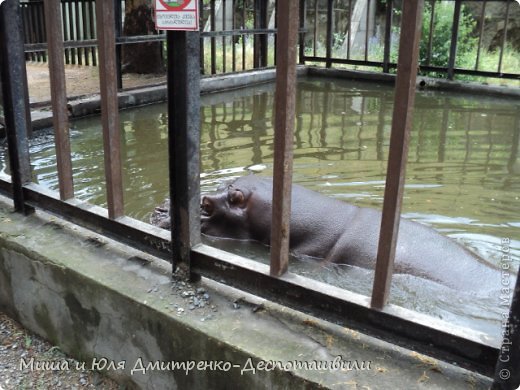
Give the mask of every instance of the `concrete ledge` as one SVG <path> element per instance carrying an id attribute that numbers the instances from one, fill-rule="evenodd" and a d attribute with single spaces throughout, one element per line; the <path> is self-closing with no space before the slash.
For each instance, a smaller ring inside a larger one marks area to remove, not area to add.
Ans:
<path id="1" fill-rule="evenodd" d="M 502 97 L 506 98 L 511 97 L 516 98 L 520 98 L 520 88 L 512 87 L 487 85 L 479 83 L 453 81 L 422 76 L 417 75 L 417 88 L 427 90 L 436 90 L 460 93 Z M 396 75 L 390 74 L 362 71 L 342 69 L 330 69 L 313 66 L 309 66 L 306 73 L 310 76 L 339 78 L 357 80 L 361 80 L 391 84 L 395 83 Z"/>
<path id="2" fill-rule="evenodd" d="M 0 198 L 0 309 L 17 319 L 26 327 L 46 338 L 77 359 L 87 362 L 87 367 L 102 368 L 115 379 L 131 388 L 156 389 L 219 389 L 234 388 L 265 389 L 310 388 L 353 389 L 366 387 L 372 389 L 404 388 L 453 389 L 466 388 L 483 389 L 489 387 L 489 379 L 419 354 L 297 312 L 206 279 L 194 286 L 171 279 L 169 264 L 57 219 L 42 212 L 26 217 L 11 212 L 6 198 Z M 318 364 L 328 364 L 332 369 L 312 369 Z M 294 367 L 299 364 L 308 369 Z"/>

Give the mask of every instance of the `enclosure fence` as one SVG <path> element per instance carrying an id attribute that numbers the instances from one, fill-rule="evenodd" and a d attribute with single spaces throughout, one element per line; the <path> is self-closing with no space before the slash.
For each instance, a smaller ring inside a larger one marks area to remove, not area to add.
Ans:
<path id="1" fill-rule="evenodd" d="M 419 67 L 422 74 L 451 79 L 458 77 L 481 77 L 520 80 L 520 65 L 513 59 L 519 55 L 520 44 L 513 34 L 520 14 L 513 0 L 470 1 L 454 0 L 426 0 L 426 11 L 423 19 Z M 313 64 L 328 67 L 343 67 L 389 73 L 395 73 L 403 1 L 389 0 L 300 0 L 300 18 L 298 60 L 300 64 Z M 274 66 L 276 62 L 276 0 L 200 0 L 201 51 L 200 60 L 201 74 L 214 75 Z M 65 64 L 97 65 L 95 0 L 61 0 L 61 21 L 65 44 Z M 32 61 L 46 61 L 45 21 L 43 15 L 43 0 L 21 2 L 24 30 L 26 59 Z M 121 74 L 121 50 L 123 46 L 139 43 L 165 42 L 166 34 L 156 31 L 152 35 L 124 36 L 125 1 L 115 0 L 116 41 L 118 46 L 117 74 Z"/>

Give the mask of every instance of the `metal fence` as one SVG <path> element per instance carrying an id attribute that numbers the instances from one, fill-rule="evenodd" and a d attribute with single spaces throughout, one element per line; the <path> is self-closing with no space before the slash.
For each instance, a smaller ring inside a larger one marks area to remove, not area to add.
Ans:
<path id="1" fill-rule="evenodd" d="M 281 210 L 272 225 L 273 236 L 278 239 L 271 247 L 271 266 L 267 267 L 204 245 L 200 244 L 200 160 L 200 95 L 199 91 L 201 34 L 196 33 L 168 32 L 169 114 L 170 188 L 174 226 L 171 234 L 124 216 L 122 195 L 117 83 L 115 79 L 117 33 L 113 23 L 117 14 L 114 3 L 106 1 L 96 3 L 96 25 L 98 44 L 106 182 L 108 210 L 97 208 L 74 199 L 70 160 L 70 150 L 64 88 L 53 88 L 52 94 L 60 195 L 32 182 L 27 132 L 31 127 L 25 73 L 25 57 L 21 14 L 18 0 L 3 2 L 0 12 L 0 45 L 4 108 L 11 172 L 11 177 L 0 176 L 0 191 L 13 198 L 15 210 L 27 213 L 38 207 L 137 248 L 170 260 L 187 277 L 195 278 L 200 275 L 226 280 L 230 284 L 298 309 L 374 335 L 493 377 L 497 366 L 496 388 L 510 389 L 520 378 L 517 368 L 519 363 L 520 279 L 517 284 L 511 307 L 510 321 L 502 350 L 471 333 L 431 324 L 431 318 L 386 303 L 392 276 L 393 253 L 400 213 L 409 134 L 415 93 L 416 65 L 419 57 L 418 34 L 423 1 L 406 2 L 402 13 L 399 64 L 396 84 L 394 105 L 381 233 L 371 302 L 347 291 L 294 275 L 289 278 L 281 277 L 288 269 L 287 232 L 291 177 L 294 118 L 294 96 L 298 9 L 298 0 L 288 0 L 277 4 L 284 19 L 277 32 L 277 81 L 275 139 L 274 188 L 280 196 L 273 196 L 273 210 Z M 58 3 L 45 0 L 47 26 L 55 27 L 45 33 L 49 39 L 48 56 L 53 87 L 64 81 L 62 31 L 56 21 L 61 18 Z M 216 40 L 226 36 L 227 31 L 202 35 L 202 39 Z M 509 370 L 513 378 L 509 381 L 500 380 L 499 370 Z M 268 32 L 251 29 L 249 34 L 267 37 Z M 330 43 L 332 23 L 327 22 L 327 35 Z M 263 64 L 262 48 L 257 50 L 258 62 Z M 329 66 L 335 61 L 330 54 L 324 57 Z M 329 0 L 327 11 L 330 17 L 333 1 Z"/>
<path id="2" fill-rule="evenodd" d="M 452 79 L 457 75 L 513 79 L 520 80 L 517 64 L 503 60 L 505 55 L 518 56 L 519 44 L 509 32 L 515 29 L 520 13 L 510 0 L 482 1 L 442 0 L 428 0 L 424 17 L 419 72 Z M 312 63 L 327 66 L 358 68 L 386 72 L 396 72 L 398 41 L 403 2 L 395 0 L 360 1 L 350 0 L 300 0 L 300 21 L 299 64 Z M 275 65 L 276 21 L 275 0 L 200 0 L 201 52 L 200 66 L 202 74 L 230 73 Z M 65 46 L 65 60 L 67 64 L 97 65 L 95 0 L 61 0 L 61 14 Z M 45 42 L 45 24 L 43 16 L 43 0 L 22 3 L 27 60 L 46 61 Z M 125 1 L 116 0 L 115 17 L 117 41 L 119 46 L 142 42 L 165 41 L 165 34 L 158 32 L 154 35 L 128 37 L 123 35 Z M 444 42 L 437 42 L 441 35 Z"/>
<path id="3" fill-rule="evenodd" d="M 464 75 L 516 79 L 520 79 L 520 75 L 517 65 L 505 66 L 504 55 L 509 49 L 516 57 L 520 48 L 519 42 L 513 41 L 508 32 L 510 28 L 514 29 L 520 14 L 513 1 L 495 1 L 427 0 L 422 29 L 420 61 L 419 71 L 453 79 L 455 75 Z M 378 1 L 330 0 L 305 0 L 305 14 L 306 18 L 302 62 L 313 62 L 331 67 L 340 65 L 360 67 L 387 72 L 395 70 L 398 40 L 403 2 L 394 0 Z M 494 59 L 485 62 L 483 58 L 486 54 Z M 443 42 L 437 42 L 437 36 L 444 38 Z"/>

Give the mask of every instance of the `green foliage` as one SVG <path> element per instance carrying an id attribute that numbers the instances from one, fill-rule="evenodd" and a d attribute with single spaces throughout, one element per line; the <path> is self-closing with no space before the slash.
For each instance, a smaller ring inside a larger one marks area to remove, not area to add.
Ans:
<path id="1" fill-rule="evenodd" d="M 429 31 L 432 18 L 432 10 L 431 3 L 426 3 L 423 16 L 422 31 L 422 37 L 420 45 L 420 63 L 435 66 L 447 67 L 449 60 L 449 54 L 452 36 L 452 32 L 454 8 L 454 2 L 446 1 L 436 2 L 433 18 L 433 22 L 432 37 L 430 37 Z M 457 44 L 457 58 L 463 58 L 468 54 L 473 52 L 474 48 L 477 44 L 477 38 L 474 37 L 473 33 L 475 29 L 476 23 L 463 4 L 461 11 Z M 429 54 L 429 46 L 431 38 L 431 51 Z"/>

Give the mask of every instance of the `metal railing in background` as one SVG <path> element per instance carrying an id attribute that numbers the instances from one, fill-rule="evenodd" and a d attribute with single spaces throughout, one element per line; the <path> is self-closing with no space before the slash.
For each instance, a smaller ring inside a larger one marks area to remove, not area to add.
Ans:
<path id="1" fill-rule="evenodd" d="M 453 79 L 458 76 L 477 76 L 520 80 L 520 70 L 506 64 L 503 57 L 508 50 L 520 50 L 508 31 L 516 22 L 511 18 L 518 17 L 512 0 L 479 1 L 445 0 L 428 0 L 423 30 L 420 71 L 424 74 Z M 299 64 L 311 63 L 331 67 L 362 68 L 384 73 L 395 72 L 397 61 L 397 46 L 403 2 L 376 0 L 365 1 L 345 0 L 300 0 Z M 202 27 L 200 64 L 201 74 L 214 75 L 274 66 L 276 61 L 276 0 L 199 0 L 201 12 L 200 21 Z M 66 64 L 97 65 L 95 0 L 60 0 Z M 45 22 L 43 15 L 43 1 L 21 2 L 27 59 L 33 61 L 46 61 Z M 115 0 L 116 42 L 120 46 L 144 42 L 165 42 L 165 34 L 156 31 L 156 35 L 123 36 L 125 1 Z M 447 29 L 449 43 L 439 57 L 434 37 L 440 33 Z M 462 41 L 472 38 L 473 50 L 461 52 L 466 46 Z M 488 30 L 492 23 L 497 28 L 493 39 Z M 451 23 L 440 26 L 439 18 L 450 20 Z M 493 60 L 485 61 L 488 55 L 493 55 Z M 122 65 L 118 59 L 118 69 Z"/>

